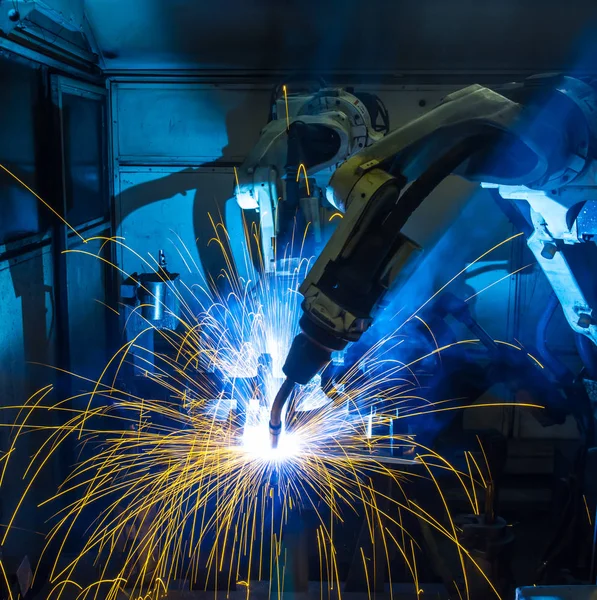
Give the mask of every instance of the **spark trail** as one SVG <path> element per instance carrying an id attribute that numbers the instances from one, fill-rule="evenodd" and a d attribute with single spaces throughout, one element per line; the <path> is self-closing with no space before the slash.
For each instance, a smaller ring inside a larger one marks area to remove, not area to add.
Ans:
<path id="1" fill-rule="evenodd" d="M 271 595 L 280 594 L 288 568 L 286 543 L 288 523 L 306 513 L 314 516 L 321 577 L 329 593 L 339 597 L 342 581 L 336 544 L 337 532 L 353 513 L 365 521 L 369 543 L 382 543 L 390 582 L 396 554 L 411 575 L 418 596 L 421 547 L 404 523 L 409 520 L 420 521 L 453 544 L 460 559 L 463 597 L 469 597 L 467 574 L 473 570 L 486 577 L 460 540 L 436 474 L 449 472 L 477 514 L 484 475 L 477 463 L 467 457 L 468 471 L 462 472 L 410 434 L 387 434 L 388 426 L 422 414 L 484 407 L 457 400 L 432 403 L 424 398 L 417 374 L 426 358 L 440 355 L 453 345 L 441 347 L 406 363 L 397 361 L 394 350 L 405 340 L 400 327 L 373 345 L 359 362 L 336 379 L 299 389 L 290 402 L 296 409 L 276 451 L 269 448 L 267 428 L 271 403 L 282 377 L 281 366 L 296 330 L 300 305 L 299 284 L 310 263 L 301 257 L 304 237 L 292 241 L 279 263 L 286 266 L 282 277 L 239 278 L 229 253 L 226 228 L 215 222 L 212 242 L 220 247 L 227 266 L 217 280 L 207 280 L 203 289 L 170 286 L 182 304 L 176 331 L 155 330 L 168 351 L 150 352 L 134 339 L 116 351 L 96 381 L 68 374 L 89 390 L 48 404 L 46 387 L 20 407 L 19 420 L 14 424 L 11 450 L 0 461 L 3 475 L 13 449 L 27 432 L 41 429 L 47 436 L 23 474 L 28 492 L 64 445 L 77 442 L 80 457 L 58 490 L 43 503 L 56 510 L 44 553 L 53 560 L 49 575 L 52 598 L 59 598 L 76 588 L 78 597 L 114 599 L 125 588 L 131 598 L 156 598 L 181 581 L 200 583 L 217 579 L 229 587 L 243 581 L 249 598 L 252 581 L 267 579 Z M 152 395 L 125 388 L 121 374 L 134 352 L 154 368 L 146 372 Z M 409 482 L 417 478 L 431 481 L 441 502 L 441 514 L 434 514 L 408 496 Z M 140 256 L 120 238 L 102 238 L 103 242 L 132 253 L 150 271 L 161 274 L 156 260 Z M 85 587 L 77 582 L 80 567 L 92 561 L 98 573 L 97 584 Z M 38 426 L 33 416 L 50 411 L 63 417 L 59 425 Z M 5 544 L 20 508 L 20 502 L 8 521 L 0 543 Z M 368 583 L 372 577 L 367 548 L 360 547 Z M 192 254 L 182 245 L 180 255 L 192 270 Z M 245 236 L 260 240 L 257 231 L 246 226 Z M 247 266 L 263 260 L 247 252 Z M 83 250 L 73 250 L 99 260 L 107 260 Z M 479 340 L 462 340 L 459 345 L 476 345 Z M 112 263 L 124 278 L 131 276 Z M 367 377 L 363 365 L 376 377 Z"/>

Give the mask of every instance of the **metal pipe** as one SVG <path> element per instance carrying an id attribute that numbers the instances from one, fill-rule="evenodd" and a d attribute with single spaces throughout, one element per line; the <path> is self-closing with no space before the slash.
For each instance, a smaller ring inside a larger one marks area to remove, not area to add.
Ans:
<path id="1" fill-rule="evenodd" d="M 276 448 L 278 445 L 279 439 L 282 429 L 282 412 L 286 402 L 293 390 L 296 382 L 286 378 L 276 396 L 272 405 L 269 425 L 270 439 L 272 448 Z"/>

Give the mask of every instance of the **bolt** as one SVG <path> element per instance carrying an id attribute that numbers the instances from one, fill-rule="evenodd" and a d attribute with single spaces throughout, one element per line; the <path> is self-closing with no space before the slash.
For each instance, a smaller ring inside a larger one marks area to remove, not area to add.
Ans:
<path id="1" fill-rule="evenodd" d="M 549 260 L 553 259 L 558 250 L 557 246 L 553 243 L 547 242 L 543 245 L 541 252 L 542 257 Z"/>
<path id="2" fill-rule="evenodd" d="M 358 145 L 359 148 L 362 148 L 363 147 L 363 143 L 360 142 Z"/>
<path id="3" fill-rule="evenodd" d="M 589 328 L 589 327 L 593 322 L 593 320 L 590 314 L 586 313 L 579 313 L 578 318 L 577 325 L 582 328 L 585 329 Z"/>
<path id="4" fill-rule="evenodd" d="M 424 107 L 425 107 L 427 103 L 425 99 L 420 99 L 418 103 L 419 107 L 423 108 Z"/>
<path id="5" fill-rule="evenodd" d="M 356 123 L 357 122 L 360 120 L 360 116 L 359 115 L 355 115 L 354 119 Z"/>

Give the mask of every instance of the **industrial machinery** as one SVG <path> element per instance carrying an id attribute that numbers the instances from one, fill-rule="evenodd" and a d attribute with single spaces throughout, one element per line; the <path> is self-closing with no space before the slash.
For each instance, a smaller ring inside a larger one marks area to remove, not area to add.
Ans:
<path id="1" fill-rule="evenodd" d="M 121 301 L 124 309 L 122 319 L 126 342 L 132 344 L 132 341 L 142 338 L 144 344 L 131 348 L 133 372 L 134 376 L 144 376 L 149 372 L 154 373 L 154 366 L 152 356 L 154 349 L 155 331 L 174 331 L 178 324 L 180 309 L 180 301 L 175 291 L 180 281 L 178 273 L 171 273 L 167 268 L 166 258 L 163 250 L 159 250 L 156 271 L 151 273 L 134 273 L 121 283 Z"/>
<path id="2" fill-rule="evenodd" d="M 319 91 L 288 94 L 285 86 L 279 86 L 274 90 L 268 124 L 262 129 L 260 138 L 237 172 L 236 200 L 242 209 L 254 209 L 259 211 L 261 252 L 263 259 L 262 271 L 272 273 L 275 269 L 276 259 L 282 259 L 282 253 L 277 254 L 276 244 L 280 247 L 292 236 L 292 222 L 297 209 L 311 225 L 317 254 L 322 248 L 320 205 L 326 204 L 325 189 L 337 165 L 356 153 L 380 140 L 389 130 L 389 118 L 386 108 L 378 98 L 371 94 L 326 87 L 322 81 Z"/>
<path id="3" fill-rule="evenodd" d="M 437 185 L 452 173 L 496 189 L 522 221 L 529 225 L 527 243 L 552 286 L 571 328 L 587 341 L 597 342 L 596 292 L 585 272 L 596 259 L 594 243 L 597 190 L 595 183 L 597 136 L 597 93 L 591 82 L 557 75 L 537 76 L 498 92 L 476 84 L 449 95 L 434 109 L 380 139 L 363 128 L 359 137 L 352 129 L 344 131 L 342 151 L 303 159 L 307 174 L 319 176 L 318 183 L 330 172 L 321 170 L 345 160 L 333 173 L 326 190 L 326 199 L 345 215 L 300 287 L 303 315 L 300 321 L 301 333 L 295 338 L 284 366 L 285 381 L 273 403 L 270 430 L 274 446 L 282 429 L 282 410 L 295 385 L 308 383 L 330 360 L 333 353 L 358 340 L 371 325 L 383 295 L 404 280 L 418 246 L 401 233 L 406 221 Z M 270 211 L 278 194 L 271 186 L 271 171 L 263 165 L 280 164 L 277 152 L 271 161 L 267 153 L 269 133 L 257 144 L 261 149 L 253 173 L 266 172 L 252 182 L 253 207 L 260 206 L 263 231 L 275 232 Z M 326 128 L 330 137 L 340 136 L 337 121 L 324 113 L 315 112 L 307 122 L 321 139 Z M 243 207 L 250 184 L 243 176 L 236 196 Z M 290 144 L 290 128 L 277 124 L 278 137 Z M 321 147 L 305 131 L 310 143 L 301 146 L 316 150 Z M 351 156 L 356 139 L 364 147 Z M 334 97 L 331 91 L 324 91 L 325 102 Z M 301 112 L 288 110 L 293 117 Z"/>

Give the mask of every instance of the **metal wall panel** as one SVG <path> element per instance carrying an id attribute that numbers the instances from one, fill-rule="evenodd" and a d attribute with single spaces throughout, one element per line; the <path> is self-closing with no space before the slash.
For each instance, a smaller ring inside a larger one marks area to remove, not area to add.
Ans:
<path id="1" fill-rule="evenodd" d="M 268 109 L 269 91 L 244 88 L 224 89 L 196 84 L 130 84 L 120 83 L 113 86 L 113 101 L 117 109 L 115 117 L 118 121 L 117 133 L 115 137 L 116 153 L 120 163 L 197 165 L 221 159 L 239 161 L 248 151 L 266 120 Z"/>
<path id="2" fill-rule="evenodd" d="M 65 230 L 44 203 L 62 213 L 60 198 L 63 188 L 59 161 L 61 130 L 54 127 L 48 68 L 1 51 L 4 67 L 0 76 L 0 85 L 6 101 L 3 105 L 6 110 L 0 128 L 3 146 L 0 152 L 0 162 L 32 189 L 27 189 L 15 178 L 4 172 L 0 182 L 0 219 L 4 219 L 0 231 L 0 423 L 11 425 L 17 421 L 18 409 L 36 392 L 45 387 L 53 389 L 44 401 L 46 405 L 67 399 L 66 377 L 55 367 L 68 369 L 69 364 L 61 361 L 61 342 L 71 331 L 60 332 L 61 325 L 69 322 L 60 300 L 69 295 L 74 298 L 75 310 L 87 302 L 93 306 L 105 288 L 104 283 L 93 271 L 67 259 L 57 267 L 64 255 L 58 251 L 58 232 Z M 21 504 L 11 533 L 2 547 L 3 556 L 20 561 L 26 553 L 34 565 L 44 544 L 44 534 L 48 529 L 50 507 L 37 508 L 39 504 L 54 493 L 73 462 L 73 455 L 61 452 L 49 461 Z M 47 438 L 48 431 L 29 431 L 22 436 L 7 465 L 0 507 L 3 523 L 8 523 L 13 511 L 20 504 L 22 491 L 32 480 L 22 478 L 31 458 Z M 64 414 L 57 411 L 36 411 L 31 416 L 30 425 L 57 426 Z M 15 431 L 3 426 L 0 430 L 0 456 L 10 449 Z M 93 332 L 99 321 L 91 312 L 80 320 L 79 329 Z M 84 349 L 91 352 L 105 351 L 106 341 L 96 337 L 92 344 L 86 339 Z M 60 81 L 61 64 L 53 62 L 53 83 Z M 77 288 L 65 285 L 72 274 Z M 99 92 L 105 100 L 106 90 L 99 87 Z M 79 344 L 77 360 L 84 355 Z M 85 223 L 87 233 L 92 234 L 89 223 Z M 69 80 L 79 87 L 86 87 L 75 80 Z M 25 57 L 32 53 L 21 48 Z M 110 226 L 104 222 L 103 230 Z"/>
<path id="3" fill-rule="evenodd" d="M 55 358 L 55 324 L 56 310 L 54 299 L 51 247 L 47 246 L 0 263 L 0 395 L 2 406 L 0 413 L 0 423 L 13 424 L 19 409 L 7 410 L 6 406 L 22 406 L 32 394 L 45 386 L 54 384 L 56 377 L 52 368 Z M 44 522 L 48 515 L 37 509 L 37 505 L 48 497 L 48 493 L 57 483 L 52 481 L 52 470 L 47 468 L 41 476 L 39 484 L 32 488 L 18 514 L 14 525 L 17 529 L 8 539 L 4 549 L 6 556 L 23 557 L 26 553 L 34 558 L 44 539 L 37 533 L 46 529 Z M 28 482 L 21 478 L 30 458 L 38 448 L 39 434 L 29 434 L 22 437 L 8 464 L 5 482 L 10 482 L 0 500 L 0 507 L 5 519 L 11 514 Z M 4 452 L 11 446 L 11 430 L 6 427 L 0 427 L 0 447 Z M 48 424 L 48 415 L 33 414 L 31 424 Z"/>
<path id="4" fill-rule="evenodd" d="M 124 245 L 118 252 L 119 265 L 127 275 L 136 272 L 147 272 L 154 268 L 159 249 L 165 250 L 169 271 L 180 273 L 190 295 L 194 294 L 200 299 L 205 299 L 206 277 L 216 278 L 226 265 L 219 245 L 210 241 L 215 236 L 214 223 L 226 222 L 233 252 L 240 267 L 240 274 L 247 277 L 248 271 L 244 266 L 242 241 L 244 236 L 240 210 L 231 195 L 234 183 L 234 176 L 231 168 L 190 169 L 181 171 L 165 168 L 130 167 L 121 169 L 117 235 L 122 236 Z"/>
<path id="5" fill-rule="evenodd" d="M 39 125 L 35 108 L 39 101 L 41 76 L 39 69 L 25 66 L 2 56 L 0 56 L 0 123 L 0 163 L 10 170 L 28 185 L 38 189 L 40 184 L 39 143 Z M 0 171 L 0 244 L 38 233 L 44 229 L 44 216 L 37 199 L 5 172 Z"/>
<path id="6" fill-rule="evenodd" d="M 108 330 L 107 321 L 117 317 L 106 305 L 109 301 L 107 290 L 107 266 L 102 259 L 109 255 L 107 248 L 102 239 L 93 240 L 83 244 L 73 238 L 69 244 L 69 251 L 66 256 L 66 267 L 68 275 L 69 339 L 71 370 L 79 376 L 97 380 L 106 364 L 109 343 L 107 338 Z M 109 232 L 105 231 L 100 234 L 109 237 Z"/>

